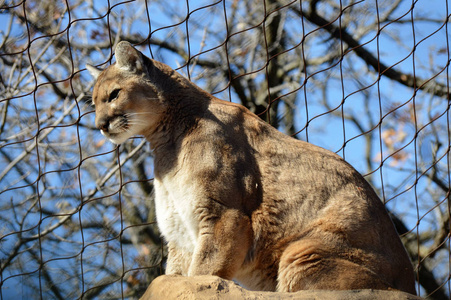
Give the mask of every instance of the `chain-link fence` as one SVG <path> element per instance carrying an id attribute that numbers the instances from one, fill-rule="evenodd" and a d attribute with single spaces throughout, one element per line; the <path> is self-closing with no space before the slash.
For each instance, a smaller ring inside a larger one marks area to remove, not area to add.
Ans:
<path id="1" fill-rule="evenodd" d="M 1 299 L 98 299 L 139 298 L 152 279 L 164 272 L 165 250 L 156 226 L 152 198 L 152 153 L 143 138 L 138 137 L 118 147 L 106 141 L 94 127 L 94 115 L 89 96 L 94 82 L 84 67 L 88 63 L 104 68 L 114 61 L 113 47 L 121 40 L 128 40 L 147 55 L 168 64 L 217 97 L 243 104 L 282 132 L 337 152 L 365 176 L 385 202 L 415 267 L 418 293 L 433 299 L 448 299 L 450 294 L 450 185 L 450 60 L 449 5 L 447 0 L 388 1 L 320 0 L 277 1 L 273 0 L 125 1 L 26 0 L 0 2 L 0 221 Z"/>

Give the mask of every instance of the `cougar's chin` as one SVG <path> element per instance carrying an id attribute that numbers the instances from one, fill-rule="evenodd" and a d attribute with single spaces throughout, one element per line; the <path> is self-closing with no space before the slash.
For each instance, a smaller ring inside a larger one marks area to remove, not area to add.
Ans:
<path id="1" fill-rule="evenodd" d="M 104 132 L 102 129 L 100 133 L 113 143 L 118 145 L 121 144 L 131 137 L 131 135 L 127 133 L 129 132 L 116 133 L 112 133 Z"/>

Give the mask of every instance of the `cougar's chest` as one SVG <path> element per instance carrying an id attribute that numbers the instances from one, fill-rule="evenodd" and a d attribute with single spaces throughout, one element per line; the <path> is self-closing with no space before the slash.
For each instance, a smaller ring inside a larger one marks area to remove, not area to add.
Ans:
<path id="1" fill-rule="evenodd" d="M 156 215 L 159 228 L 164 238 L 169 242 L 173 242 L 179 247 L 192 253 L 197 242 L 198 232 L 198 222 L 195 214 L 196 200 L 196 188 L 189 181 L 188 176 L 168 175 L 160 179 L 155 179 L 154 185 L 155 187 L 155 201 Z"/>

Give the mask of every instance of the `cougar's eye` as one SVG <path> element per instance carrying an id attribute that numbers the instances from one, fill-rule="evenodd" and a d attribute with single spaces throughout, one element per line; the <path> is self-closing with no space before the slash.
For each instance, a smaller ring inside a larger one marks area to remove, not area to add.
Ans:
<path id="1" fill-rule="evenodd" d="M 116 89 L 112 91 L 109 96 L 108 101 L 109 102 L 110 102 L 116 99 L 117 98 L 120 91 L 120 89 Z"/>

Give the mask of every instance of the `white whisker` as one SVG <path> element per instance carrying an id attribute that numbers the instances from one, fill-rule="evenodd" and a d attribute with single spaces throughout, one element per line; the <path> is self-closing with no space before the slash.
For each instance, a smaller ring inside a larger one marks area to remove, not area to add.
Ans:
<path id="1" fill-rule="evenodd" d="M 130 122 L 127 124 L 131 126 L 135 125 L 139 125 L 146 126 L 147 124 L 148 123 L 140 122 Z"/>
<path id="2" fill-rule="evenodd" d="M 128 112 L 130 113 L 125 113 L 124 116 L 129 116 L 140 115 L 144 115 L 148 114 L 152 115 L 156 115 L 159 113 L 149 112 Z"/>
<path id="3" fill-rule="evenodd" d="M 128 119 L 126 120 L 137 120 L 145 122 L 148 122 L 148 119 L 150 119 L 149 117 L 137 116 L 126 116 L 124 117 Z"/>
<path id="4" fill-rule="evenodd" d="M 129 116 L 128 118 L 127 116 L 127 121 L 129 122 L 134 121 L 139 122 L 148 123 L 148 121 L 135 116 Z"/>

